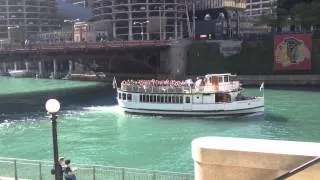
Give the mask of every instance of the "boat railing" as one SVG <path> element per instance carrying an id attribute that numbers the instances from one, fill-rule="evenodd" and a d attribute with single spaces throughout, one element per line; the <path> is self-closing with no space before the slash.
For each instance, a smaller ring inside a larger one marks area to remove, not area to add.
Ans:
<path id="1" fill-rule="evenodd" d="M 187 93 L 191 92 L 191 87 L 187 87 L 183 86 L 179 87 L 163 86 L 149 86 L 151 87 L 136 85 L 126 85 L 122 84 L 120 89 L 123 91 L 131 92 L 136 93 L 186 93 L 187 90 Z"/>
<path id="2" fill-rule="evenodd" d="M 233 82 L 227 83 L 220 83 L 218 87 L 212 85 L 198 86 L 187 86 L 189 85 L 183 86 L 177 86 L 179 87 L 173 86 L 144 86 L 132 84 L 121 84 L 121 88 L 119 88 L 123 91 L 137 93 L 213 93 L 221 91 L 225 91 L 239 89 L 240 85 L 241 84 L 237 81 Z"/>

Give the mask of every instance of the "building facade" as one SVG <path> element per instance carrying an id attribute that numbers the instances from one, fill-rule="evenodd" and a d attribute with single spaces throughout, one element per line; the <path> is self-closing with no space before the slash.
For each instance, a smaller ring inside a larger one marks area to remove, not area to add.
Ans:
<path id="1" fill-rule="evenodd" d="M 194 25 L 192 25 L 195 29 L 194 39 L 223 39 L 236 37 L 240 36 L 240 16 L 242 16 L 246 6 L 246 0 L 188 0 L 188 6 L 189 18 L 190 22 L 195 21 Z M 193 18 L 193 11 L 194 13 L 195 18 Z"/>
<path id="2" fill-rule="evenodd" d="M 36 34 L 40 32 L 47 32 L 52 31 L 59 28 L 56 13 L 56 0 L 0 0 L 0 39 L 8 39 L 8 42 L 12 43 L 13 42 L 17 43 L 22 42 L 32 34 Z"/>
<path id="3" fill-rule="evenodd" d="M 86 7 L 91 7 L 92 3 L 92 0 L 67 0 L 67 2 L 71 3 L 78 6 L 88 8 Z"/>
<path id="4" fill-rule="evenodd" d="M 272 12 L 276 6 L 277 0 L 246 0 L 246 6 L 245 15 L 251 17 L 260 16 L 264 14 L 268 14 L 272 13 Z"/>
<path id="5" fill-rule="evenodd" d="M 108 33 L 108 36 L 116 39 L 127 40 L 132 40 L 173 39 L 178 39 L 183 37 L 186 24 L 186 9 L 184 0 L 103 0 L 105 1 L 98 0 L 94 0 L 92 6 L 93 20 L 97 22 L 104 22 Z"/>

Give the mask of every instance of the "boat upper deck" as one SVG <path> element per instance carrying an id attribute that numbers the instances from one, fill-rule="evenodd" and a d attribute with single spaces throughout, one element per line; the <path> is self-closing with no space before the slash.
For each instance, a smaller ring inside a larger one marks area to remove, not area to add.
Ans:
<path id="1" fill-rule="evenodd" d="M 185 81 L 169 80 L 140 80 L 136 81 L 132 80 L 122 81 L 120 89 L 122 91 L 140 93 L 156 93 L 160 94 L 171 93 L 186 93 L 184 94 L 193 93 L 213 93 L 224 92 L 239 91 L 241 88 L 241 84 L 237 81 L 223 81 L 215 83 L 206 82 L 201 79 L 198 79 L 195 84 L 191 79 Z"/>

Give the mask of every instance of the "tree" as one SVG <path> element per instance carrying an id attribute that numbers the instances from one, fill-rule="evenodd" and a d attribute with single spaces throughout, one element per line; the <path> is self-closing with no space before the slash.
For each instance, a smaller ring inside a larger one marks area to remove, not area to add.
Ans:
<path id="1" fill-rule="evenodd" d="M 304 30 L 310 30 L 310 28 L 314 26 L 314 27 L 318 28 L 320 23 L 319 21 L 320 17 L 319 11 L 320 7 L 320 2 L 314 1 L 313 2 L 307 3 L 300 3 L 296 4 L 290 9 L 290 13 L 292 17 L 293 21 L 294 24 L 300 26 Z"/>

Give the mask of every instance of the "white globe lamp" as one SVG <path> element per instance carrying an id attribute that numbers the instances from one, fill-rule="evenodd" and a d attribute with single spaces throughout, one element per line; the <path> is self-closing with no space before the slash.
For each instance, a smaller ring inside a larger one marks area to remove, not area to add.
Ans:
<path id="1" fill-rule="evenodd" d="M 60 102 L 58 100 L 54 99 L 51 99 L 47 100 L 47 101 L 45 105 L 45 107 L 47 111 L 48 112 L 53 114 L 58 112 L 60 109 Z"/>

